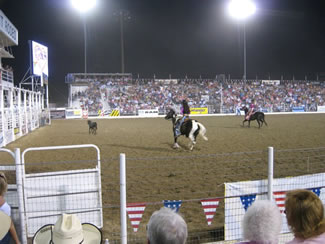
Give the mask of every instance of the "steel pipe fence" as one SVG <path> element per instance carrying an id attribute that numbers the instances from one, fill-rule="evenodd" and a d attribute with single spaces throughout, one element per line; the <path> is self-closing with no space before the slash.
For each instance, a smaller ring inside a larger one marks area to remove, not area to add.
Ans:
<path id="1" fill-rule="evenodd" d="M 50 115 L 48 109 L 44 109 L 44 95 L 40 92 L 36 92 L 14 87 L 4 86 L 0 88 L 0 147 L 3 147 L 12 142 L 38 128 L 45 125 L 50 123 Z"/>

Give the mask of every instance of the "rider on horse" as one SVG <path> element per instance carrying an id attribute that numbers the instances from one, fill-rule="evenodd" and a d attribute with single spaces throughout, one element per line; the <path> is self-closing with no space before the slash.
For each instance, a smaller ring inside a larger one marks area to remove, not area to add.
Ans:
<path id="1" fill-rule="evenodd" d="M 181 114 L 183 115 L 182 119 L 180 119 L 176 125 L 175 132 L 177 137 L 178 136 L 181 134 L 180 130 L 181 126 L 185 120 L 189 118 L 190 110 L 189 106 L 185 99 L 183 100 L 182 101 Z"/>
<path id="2" fill-rule="evenodd" d="M 249 110 L 246 116 L 246 120 L 249 120 L 252 114 L 256 112 L 256 103 L 254 99 L 252 99 L 249 109 Z"/>

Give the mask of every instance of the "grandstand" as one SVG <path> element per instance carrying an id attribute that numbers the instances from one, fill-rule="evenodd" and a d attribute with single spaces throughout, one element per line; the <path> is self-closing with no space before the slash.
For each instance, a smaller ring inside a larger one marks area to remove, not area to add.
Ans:
<path id="1" fill-rule="evenodd" d="M 113 110 L 108 101 L 108 98 L 111 94 L 111 90 L 110 88 L 113 83 L 113 81 L 118 83 L 120 86 L 128 84 L 132 79 L 132 74 L 96 73 L 88 74 L 78 73 L 74 73 L 66 75 L 66 81 L 69 85 L 69 99 L 68 104 L 70 108 L 86 110 L 88 111 L 88 115 L 92 116 L 103 115 L 107 114 Z"/>
<path id="2" fill-rule="evenodd" d="M 192 109 L 203 108 L 210 114 L 221 113 L 235 113 L 236 107 L 250 104 L 253 97 L 257 102 L 259 110 L 265 112 L 322 111 L 325 104 L 325 89 L 324 82 L 316 81 L 274 80 L 246 80 L 248 81 L 225 79 L 160 79 L 132 79 L 132 74 L 87 74 L 67 74 L 66 81 L 69 85 L 69 108 L 87 110 L 90 116 L 107 116 L 114 110 L 118 110 L 120 115 L 139 115 L 139 110 L 158 110 L 159 114 L 165 114 L 169 108 L 178 108 L 180 102 L 183 98 L 187 98 Z"/>

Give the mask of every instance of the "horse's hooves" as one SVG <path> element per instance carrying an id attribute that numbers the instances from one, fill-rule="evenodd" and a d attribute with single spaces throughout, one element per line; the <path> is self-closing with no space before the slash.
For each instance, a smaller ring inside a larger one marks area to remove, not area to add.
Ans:
<path id="1" fill-rule="evenodd" d="M 177 149 L 181 147 L 177 144 L 174 144 L 173 147 L 175 149 Z"/>

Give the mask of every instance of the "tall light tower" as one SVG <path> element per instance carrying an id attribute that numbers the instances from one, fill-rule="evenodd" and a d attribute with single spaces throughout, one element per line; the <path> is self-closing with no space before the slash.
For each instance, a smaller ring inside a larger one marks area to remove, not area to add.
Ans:
<path id="1" fill-rule="evenodd" d="M 120 38 L 121 56 L 121 73 L 124 74 L 125 72 L 125 58 L 124 41 L 124 22 L 131 19 L 131 17 L 129 12 L 130 11 L 121 9 L 113 14 L 118 17 L 120 25 Z"/>
<path id="2" fill-rule="evenodd" d="M 228 11 L 231 17 L 232 17 L 240 21 L 243 21 L 243 25 L 244 31 L 243 29 L 244 37 L 244 73 L 243 78 L 245 82 L 246 80 L 246 34 L 246 30 L 245 23 L 247 18 L 253 15 L 256 11 L 256 6 L 252 0 L 231 0 L 228 5 Z"/>
<path id="3" fill-rule="evenodd" d="M 86 13 L 92 9 L 93 9 L 96 4 L 96 0 L 70 0 L 73 7 L 79 11 L 83 19 L 84 35 L 84 73 L 87 73 L 87 37 L 86 18 Z"/>

